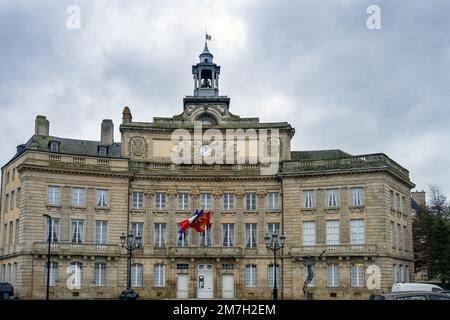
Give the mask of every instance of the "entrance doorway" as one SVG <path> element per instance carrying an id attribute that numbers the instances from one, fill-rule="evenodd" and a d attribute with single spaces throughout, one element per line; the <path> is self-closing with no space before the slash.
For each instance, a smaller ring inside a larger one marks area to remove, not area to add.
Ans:
<path id="1" fill-rule="evenodd" d="M 226 274 L 222 275 L 222 297 L 228 299 L 233 299 L 234 297 L 234 275 L 230 274 Z"/>
<path id="2" fill-rule="evenodd" d="M 197 298 L 202 299 L 212 299 L 214 296 L 213 272 L 213 264 L 198 264 L 197 283 Z"/>
<path id="3" fill-rule="evenodd" d="M 188 293 L 189 279 L 189 275 L 187 274 L 177 274 L 177 288 L 176 297 L 179 298 L 188 298 Z"/>

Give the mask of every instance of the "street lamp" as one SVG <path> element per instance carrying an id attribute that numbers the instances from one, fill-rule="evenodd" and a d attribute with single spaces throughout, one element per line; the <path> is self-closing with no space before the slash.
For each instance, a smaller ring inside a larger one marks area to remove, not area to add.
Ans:
<path id="1" fill-rule="evenodd" d="M 47 265 L 47 277 L 46 286 L 47 284 L 46 293 L 46 300 L 49 300 L 49 296 L 50 276 L 50 267 L 51 259 L 50 261 L 51 249 L 51 220 L 52 220 L 51 216 L 47 214 L 43 214 L 43 216 L 47 218 L 48 224 L 48 240 L 47 238 L 48 246 Z"/>
<path id="2" fill-rule="evenodd" d="M 273 299 L 275 302 L 278 298 L 277 277 L 276 278 L 277 271 L 276 273 L 277 261 L 276 263 L 277 251 L 278 251 L 284 247 L 286 237 L 283 234 L 279 236 L 276 232 L 275 232 L 270 235 L 267 233 L 265 237 L 264 237 L 267 249 L 273 251 L 274 255 L 274 278 L 273 295 Z"/>
<path id="3" fill-rule="evenodd" d="M 141 235 L 134 235 L 133 231 L 131 231 L 126 235 L 124 232 L 120 237 L 121 247 L 127 249 L 127 289 L 121 293 L 121 299 L 130 300 L 134 300 L 138 298 L 138 293 L 135 293 L 131 285 L 131 266 L 132 252 L 137 249 L 141 247 Z"/>

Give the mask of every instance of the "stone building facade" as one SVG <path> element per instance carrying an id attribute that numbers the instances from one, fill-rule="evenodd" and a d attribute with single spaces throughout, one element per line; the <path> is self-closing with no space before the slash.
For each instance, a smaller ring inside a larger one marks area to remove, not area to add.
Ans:
<path id="1" fill-rule="evenodd" d="M 295 130 L 287 123 L 260 123 L 258 118 L 242 118 L 229 112 L 230 98 L 219 95 L 220 67 L 213 63 L 213 57 L 206 46 L 194 68 L 194 95 L 185 97 L 183 113 L 170 118 L 154 118 L 152 123 L 133 121 L 130 108 L 124 107 L 120 143 L 114 142 L 112 121 L 103 119 L 100 141 L 71 140 L 50 135 L 48 120 L 43 115 L 36 118 L 35 133 L 2 168 L 0 231 L 0 253 L 1 279 L 14 285 L 19 296 L 28 299 L 45 298 L 48 240 L 51 244 L 50 298 L 117 298 L 127 283 L 126 251 L 120 246 L 120 235 L 131 231 L 142 236 L 142 247 L 133 253 L 131 272 L 132 285 L 142 298 L 210 298 L 271 299 L 274 270 L 276 270 L 280 295 L 285 299 L 302 299 L 305 273 L 304 259 L 325 252 L 314 266 L 315 277 L 309 287 L 315 299 L 364 299 L 374 292 L 389 291 L 393 282 L 413 280 L 413 264 L 410 191 L 414 186 L 407 171 L 384 154 L 351 155 L 340 150 L 292 151 L 290 145 Z M 260 145 L 275 144 L 279 153 L 279 168 L 274 174 L 261 174 L 262 162 L 250 160 L 250 145 L 245 145 L 245 163 L 205 163 L 204 156 L 211 154 L 211 140 L 206 135 L 192 145 L 192 153 L 201 160 L 188 164 L 174 164 L 172 152 L 179 142 L 170 138 L 177 128 L 193 133 L 194 121 L 202 122 L 202 130 L 215 129 L 223 133 L 228 129 L 255 130 L 259 140 L 261 130 L 279 133 L 277 138 L 270 137 Z M 198 208 L 211 209 L 211 224 L 204 234 L 192 230 L 185 239 L 179 239 L 177 223 L 187 218 Z M 277 268 L 273 268 L 273 253 L 267 250 L 264 236 L 275 231 L 286 236 L 285 247 L 278 253 Z M 373 268 L 380 271 L 378 289 L 366 287 Z"/>

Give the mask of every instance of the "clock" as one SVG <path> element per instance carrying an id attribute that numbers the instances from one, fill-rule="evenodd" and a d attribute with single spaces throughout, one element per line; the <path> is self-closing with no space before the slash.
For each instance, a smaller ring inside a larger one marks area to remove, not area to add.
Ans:
<path id="1" fill-rule="evenodd" d="M 212 149 L 211 145 L 207 144 L 203 144 L 200 148 L 200 153 L 201 155 L 206 157 L 210 157 L 212 153 Z"/>

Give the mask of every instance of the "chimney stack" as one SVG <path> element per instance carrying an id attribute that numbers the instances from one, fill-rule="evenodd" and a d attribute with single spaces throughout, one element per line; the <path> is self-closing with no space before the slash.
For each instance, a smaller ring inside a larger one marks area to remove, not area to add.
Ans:
<path id="1" fill-rule="evenodd" d="M 114 132 L 114 126 L 112 120 L 108 119 L 104 119 L 102 122 L 101 127 L 101 144 L 106 145 L 112 145 L 114 142 L 114 136 L 113 138 Z"/>
<path id="2" fill-rule="evenodd" d="M 132 122 L 132 115 L 130 110 L 128 106 L 125 106 L 123 112 L 123 123 L 127 123 Z"/>
<path id="3" fill-rule="evenodd" d="M 47 120 L 45 116 L 39 115 L 36 117 L 35 124 L 35 135 L 45 136 L 49 136 L 49 121 Z"/>
<path id="4" fill-rule="evenodd" d="M 426 192 L 422 190 L 423 191 L 417 191 L 411 192 L 411 196 L 415 202 L 421 206 L 422 207 L 424 207 L 426 203 Z"/>

